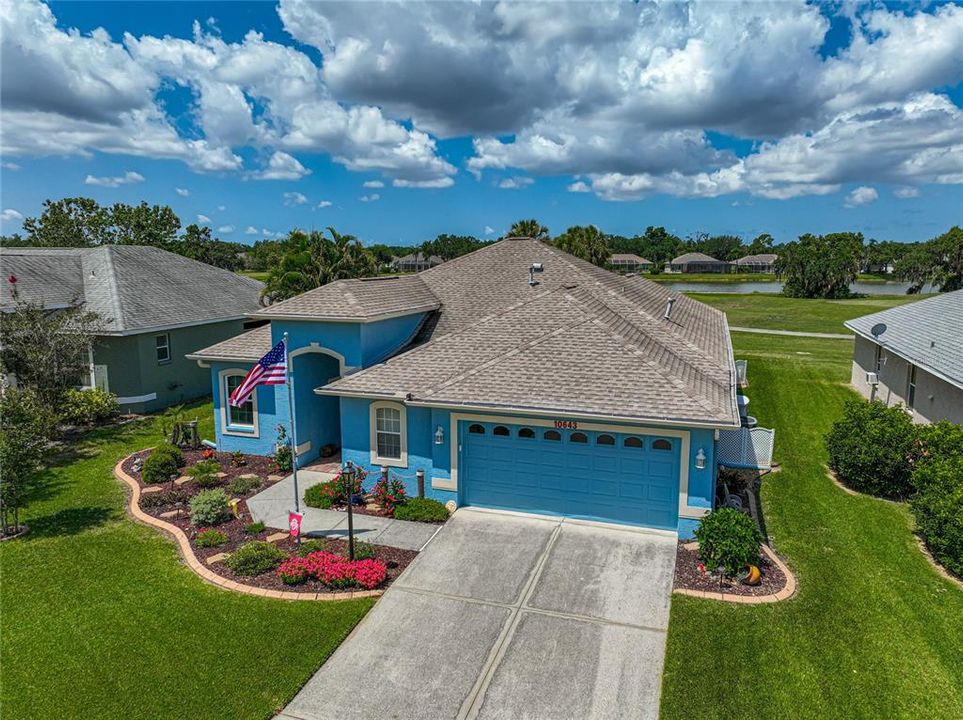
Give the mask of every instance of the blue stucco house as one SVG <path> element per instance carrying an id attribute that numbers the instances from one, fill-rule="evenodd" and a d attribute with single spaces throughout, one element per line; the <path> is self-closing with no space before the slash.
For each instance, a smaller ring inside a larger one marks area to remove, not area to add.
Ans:
<path id="1" fill-rule="evenodd" d="M 341 458 L 375 473 L 385 465 L 414 491 L 416 471 L 424 469 L 427 495 L 444 502 L 584 518 L 671 530 L 687 537 L 714 502 L 719 431 L 739 427 L 736 374 L 725 314 L 642 278 L 616 275 L 531 238 L 510 238 L 415 275 L 337 281 L 252 314 L 271 323 L 188 356 L 211 370 L 218 448 L 267 455 L 275 449 L 278 425 L 287 423 L 289 410 L 286 386 L 260 387 L 245 408 L 230 408 L 225 400 L 255 361 L 288 332 L 298 434 L 296 444 L 300 466 L 315 459 L 326 444 L 340 447 Z"/>

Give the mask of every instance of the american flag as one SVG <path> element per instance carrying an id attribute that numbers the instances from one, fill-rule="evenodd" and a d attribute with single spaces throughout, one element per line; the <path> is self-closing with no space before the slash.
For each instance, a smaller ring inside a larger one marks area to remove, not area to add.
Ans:
<path id="1" fill-rule="evenodd" d="M 254 391 L 257 385 L 271 385 L 284 384 L 286 380 L 286 355 L 283 341 L 276 345 L 253 366 L 242 382 L 231 394 L 229 398 L 230 404 L 237 407 L 243 405 Z"/>

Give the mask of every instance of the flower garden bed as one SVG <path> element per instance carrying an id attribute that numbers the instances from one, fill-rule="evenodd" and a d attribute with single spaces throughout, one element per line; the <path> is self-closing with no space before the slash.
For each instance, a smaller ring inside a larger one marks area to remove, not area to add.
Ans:
<path id="1" fill-rule="evenodd" d="M 215 460 L 221 475 L 202 486 L 185 474 L 172 481 L 152 485 L 144 482 L 139 469 L 152 450 L 145 450 L 127 457 L 115 468 L 115 474 L 132 488 L 131 512 L 137 517 L 174 535 L 191 567 L 208 580 L 231 589 L 288 598 L 319 598 L 379 593 L 398 576 L 416 556 L 418 552 L 383 546 L 368 546 L 374 555 L 362 564 L 345 560 L 347 541 L 310 539 L 316 551 L 311 568 L 315 569 L 324 560 L 323 572 L 295 584 L 284 582 L 278 568 L 299 555 L 295 539 L 272 528 L 254 529 L 247 527 L 253 522 L 245 501 L 269 484 L 267 476 L 277 471 L 272 458 L 188 450 L 183 450 L 184 464 L 180 473 L 205 460 Z M 232 514 L 220 521 L 199 524 L 192 522 L 190 504 L 193 498 L 205 490 L 223 491 L 227 497 L 236 500 L 236 516 Z M 276 549 L 275 559 L 267 569 L 252 575 L 235 572 L 226 560 L 246 544 L 259 541 Z M 232 482 L 245 475 L 256 475 L 261 483 L 243 492 L 231 492 Z M 224 534 L 217 545 L 209 546 L 197 543 L 200 535 L 211 530 Z"/>
<path id="2" fill-rule="evenodd" d="M 735 602 L 773 602 L 790 597 L 795 591 L 795 579 L 784 564 L 767 546 L 763 546 L 757 566 L 761 572 L 760 584 L 753 586 L 745 584 L 736 578 L 731 579 L 706 571 L 699 558 L 698 543 L 679 541 L 677 548 L 677 554 L 673 587 L 674 592 Z"/>

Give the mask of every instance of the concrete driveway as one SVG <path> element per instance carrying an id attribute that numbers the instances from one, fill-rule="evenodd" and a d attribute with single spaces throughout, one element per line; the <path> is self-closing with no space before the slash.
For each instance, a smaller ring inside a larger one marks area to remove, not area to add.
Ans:
<path id="1" fill-rule="evenodd" d="M 674 537 L 564 521 L 462 509 L 448 522 L 334 654 L 278 717 L 284 719 L 370 718 L 657 718 L 676 545 Z"/>

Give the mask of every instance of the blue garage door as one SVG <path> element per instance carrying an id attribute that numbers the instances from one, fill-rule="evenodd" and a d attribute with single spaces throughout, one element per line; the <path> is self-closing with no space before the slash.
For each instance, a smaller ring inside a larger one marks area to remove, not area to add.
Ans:
<path id="1" fill-rule="evenodd" d="M 492 423 L 463 422 L 459 476 L 465 504 L 524 511 L 566 515 L 671 529 L 676 529 L 678 512 L 680 439 L 652 435 L 560 429 L 533 426 Z"/>

